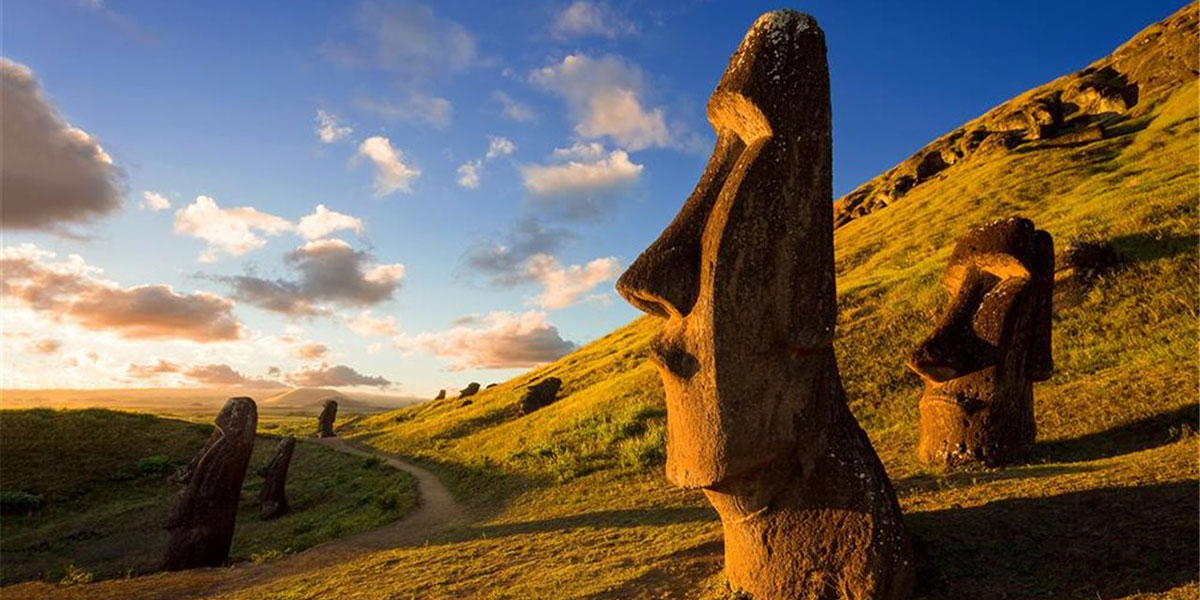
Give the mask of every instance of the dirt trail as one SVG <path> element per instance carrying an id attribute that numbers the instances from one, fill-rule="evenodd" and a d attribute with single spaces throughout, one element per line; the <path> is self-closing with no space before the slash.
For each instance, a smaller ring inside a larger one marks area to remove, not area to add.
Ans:
<path id="1" fill-rule="evenodd" d="M 283 559 L 263 564 L 240 563 L 224 568 L 196 569 L 171 573 L 159 573 L 123 580 L 108 580 L 94 584 L 61 587 L 41 582 L 35 582 L 0 588 L 0 599 L 44 599 L 85 598 L 89 600 L 124 600 L 130 598 L 165 600 L 220 597 L 282 578 L 292 577 L 342 562 L 372 551 L 423 544 L 435 534 L 466 523 L 468 515 L 432 472 L 389 456 L 353 445 L 341 438 L 301 440 L 322 445 L 337 451 L 363 457 L 376 457 L 395 469 L 410 473 L 417 479 L 419 499 L 418 506 L 402 518 L 376 529 L 329 541 Z"/>

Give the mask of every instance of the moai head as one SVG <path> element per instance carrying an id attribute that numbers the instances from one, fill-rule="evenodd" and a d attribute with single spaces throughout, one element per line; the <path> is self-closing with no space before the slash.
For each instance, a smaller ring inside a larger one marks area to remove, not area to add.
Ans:
<path id="1" fill-rule="evenodd" d="M 318 419 L 318 433 L 319 437 L 335 437 L 334 424 L 335 423 L 338 406 L 337 400 L 331 399 L 325 399 L 322 403 L 322 410 Z"/>
<path id="2" fill-rule="evenodd" d="M 918 454 L 925 463 L 951 465 L 973 462 L 1000 463 L 1032 444 L 1036 435 L 1032 399 L 1032 382 L 1048 379 L 1053 369 L 1051 353 L 1051 311 L 1053 291 L 1054 254 L 1052 237 L 1024 218 L 1009 218 L 972 229 L 957 242 L 944 279 L 951 300 L 936 329 L 914 351 L 907 366 L 926 380 L 926 390 L 920 402 L 921 432 Z"/>
<path id="3" fill-rule="evenodd" d="M 618 281 L 617 290 L 635 307 L 666 320 L 662 337 L 653 345 L 652 358 L 664 382 L 668 408 L 667 475 L 677 486 L 706 488 L 754 470 L 795 449 L 798 436 L 819 427 L 826 411 L 814 410 L 814 394 L 829 396 L 819 382 L 828 375 L 836 307 L 832 243 L 830 105 L 824 35 L 811 17 L 792 11 L 776 11 L 761 16 L 744 38 L 707 104 L 707 117 L 717 135 L 716 146 L 701 179 L 675 219 Z"/>

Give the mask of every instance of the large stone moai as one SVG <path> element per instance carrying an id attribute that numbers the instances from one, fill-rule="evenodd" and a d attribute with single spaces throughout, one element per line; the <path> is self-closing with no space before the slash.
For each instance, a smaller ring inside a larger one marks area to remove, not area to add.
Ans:
<path id="1" fill-rule="evenodd" d="M 268 464 L 260 470 L 259 475 L 265 479 L 259 496 L 261 518 L 265 520 L 273 519 L 287 513 L 290 509 L 286 496 L 286 486 L 287 474 L 294 451 L 296 440 L 294 436 L 286 436 L 280 441 L 273 456 Z"/>
<path id="2" fill-rule="evenodd" d="M 911 551 L 894 491 L 868 439 L 848 410 L 832 347 L 836 310 L 832 215 L 830 94 L 824 35 L 811 17 L 790 10 L 763 14 L 749 30 L 708 102 L 707 114 L 718 140 L 703 176 L 672 223 L 619 280 L 617 290 L 633 305 L 666 321 L 650 355 L 663 380 L 667 402 L 667 477 L 678 486 L 702 489 L 721 516 L 724 528 L 726 573 L 731 583 L 762 599 L 897 599 L 909 596 L 915 579 Z"/>
<path id="3" fill-rule="evenodd" d="M 322 410 L 318 418 L 318 436 L 322 438 L 335 437 L 336 435 L 333 428 L 337 413 L 338 405 L 337 401 L 333 399 L 327 399 L 322 402 Z"/>
<path id="4" fill-rule="evenodd" d="M 920 419 L 919 457 L 925 464 L 947 466 L 975 463 L 994 465 L 1008 461 L 1032 445 L 1036 436 L 1032 388 L 1033 382 L 1048 379 L 1053 369 L 1051 350 L 1051 315 L 1053 298 L 1054 254 L 1052 237 L 1024 218 L 1009 218 L 972 229 L 957 242 L 944 279 L 951 301 L 935 329 L 914 351 L 907 366 L 925 379 L 926 388 L 919 405 Z"/>
<path id="5" fill-rule="evenodd" d="M 228 400 L 216 419 L 216 428 L 201 452 L 172 478 L 185 486 L 163 524 L 170 534 L 162 569 L 173 570 L 219 566 L 227 559 L 232 540 L 242 486 L 254 446 L 257 421 L 256 405 L 251 398 L 237 397 Z"/>

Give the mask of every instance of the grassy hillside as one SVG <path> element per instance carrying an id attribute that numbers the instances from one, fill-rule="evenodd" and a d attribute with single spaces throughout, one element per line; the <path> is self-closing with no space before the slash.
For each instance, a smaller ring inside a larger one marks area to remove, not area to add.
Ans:
<path id="1" fill-rule="evenodd" d="M 213 427 L 144 415 L 101 410 L 59 411 L 39 409 L 0 412 L 0 493 L 5 498 L 4 514 L 0 517 L 3 582 L 39 578 L 58 581 L 72 572 L 103 578 L 151 571 L 160 559 L 167 537 L 160 525 L 178 489 L 166 479 L 176 466 L 187 463 L 208 438 Z M 257 497 L 262 481 L 253 471 L 269 460 L 279 439 L 260 436 L 245 480 L 232 553 L 233 560 L 260 559 L 299 550 L 332 538 L 372 528 L 401 516 L 416 504 L 415 485 L 410 475 L 308 443 L 297 445 L 289 474 L 288 492 L 293 512 L 274 521 L 259 520 Z"/>
<path id="2" fill-rule="evenodd" d="M 921 598 L 1195 598 L 1199 592 L 1197 424 L 1198 259 L 1197 84 L 1194 70 L 1184 81 L 1145 94 L 1127 111 L 1103 117 L 1105 134 L 1101 139 L 1041 139 L 980 155 L 932 175 L 885 210 L 870 212 L 843 224 L 835 233 L 840 310 L 836 351 L 852 409 L 870 435 L 897 488 L 908 525 L 926 550 Z M 473 513 L 474 522 L 438 536 L 424 546 L 363 553 L 347 561 L 307 566 L 297 575 L 226 581 L 229 598 L 402 597 L 427 598 L 734 598 L 721 574 L 721 524 L 699 493 L 676 490 L 662 476 L 665 410 L 659 377 L 644 359 L 659 324 L 644 317 L 554 363 L 477 394 L 469 403 L 450 398 L 364 418 L 349 433 L 360 442 L 416 460 L 436 470 Z M 1013 214 L 1027 217 L 1054 236 L 1059 251 L 1078 241 L 1108 241 L 1126 258 L 1120 267 L 1083 288 L 1077 301 L 1060 304 L 1054 316 L 1055 375 L 1035 388 L 1038 443 L 1027 461 L 1007 468 L 935 472 L 914 462 L 920 380 L 903 367 L 905 356 L 930 329 L 945 300 L 939 280 L 955 240 L 971 226 Z M 184 573 L 83 589 L 79 596 L 108 598 L 202 588 L 208 574 Z M 525 386 L 548 375 L 564 380 L 557 403 L 520 418 L 515 410 Z M 1157 30 L 1176 46 L 1195 52 L 1195 18 L 1183 29 Z"/>

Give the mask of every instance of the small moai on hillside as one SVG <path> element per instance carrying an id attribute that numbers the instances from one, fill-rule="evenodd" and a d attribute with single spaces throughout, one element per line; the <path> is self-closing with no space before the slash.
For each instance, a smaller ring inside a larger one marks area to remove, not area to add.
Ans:
<path id="1" fill-rule="evenodd" d="M 898 600 L 910 596 L 916 578 L 911 547 L 894 490 L 869 440 L 848 409 L 833 348 L 836 307 L 832 211 L 831 107 L 824 35 L 813 18 L 791 10 L 764 13 L 750 28 L 708 102 L 707 113 L 718 139 L 704 175 L 671 224 L 617 281 L 618 292 L 639 310 L 664 319 L 662 333 L 652 346 L 651 359 L 662 377 L 667 402 L 667 477 L 678 486 L 702 490 L 723 520 L 726 576 L 732 585 L 762 599 Z"/>
<path id="2" fill-rule="evenodd" d="M 442 400 L 446 398 L 446 390 L 444 389 L 440 389 L 439 392 L 434 399 L 435 400 Z"/>
<path id="3" fill-rule="evenodd" d="M 918 455 L 922 462 L 939 467 L 975 463 L 994 465 L 1009 461 L 1033 445 L 1036 437 L 1033 403 L 1033 382 L 1047 380 L 1052 372 L 1051 335 L 1055 261 L 1052 236 L 1022 217 L 1000 220 L 972 229 L 957 242 L 944 278 L 951 300 L 938 325 L 911 355 L 908 366 L 925 380 L 925 390 L 919 402 L 920 424 Z"/>
<path id="4" fill-rule="evenodd" d="M 286 514 L 290 509 L 286 496 L 286 483 L 288 471 L 294 451 L 296 440 L 294 436 L 286 436 L 280 441 L 273 456 L 268 464 L 259 471 L 259 475 L 265 479 L 259 497 L 261 507 L 260 515 L 263 520 L 269 520 Z"/>
<path id="5" fill-rule="evenodd" d="M 334 424 L 337 414 L 338 404 L 335 399 L 325 399 L 322 403 L 322 410 L 318 418 L 318 436 L 322 438 L 335 437 Z"/>
<path id="6" fill-rule="evenodd" d="M 554 402 L 562 383 L 561 379 L 554 377 L 548 377 L 528 387 L 517 408 L 517 412 L 519 416 L 527 415 Z"/>
<path id="7" fill-rule="evenodd" d="M 480 391 L 480 384 L 476 382 L 471 382 L 468 386 L 461 390 L 460 390 L 459 394 L 458 399 L 466 398 L 474 395 Z"/>
<path id="8" fill-rule="evenodd" d="M 164 526 L 170 533 L 162 567 L 165 571 L 220 566 L 228 557 L 233 535 L 242 486 L 254 446 L 257 421 L 257 409 L 253 400 L 244 396 L 228 400 L 216 418 L 215 429 L 206 444 L 189 465 L 180 469 L 171 479 L 185 485 L 165 521 Z"/>

